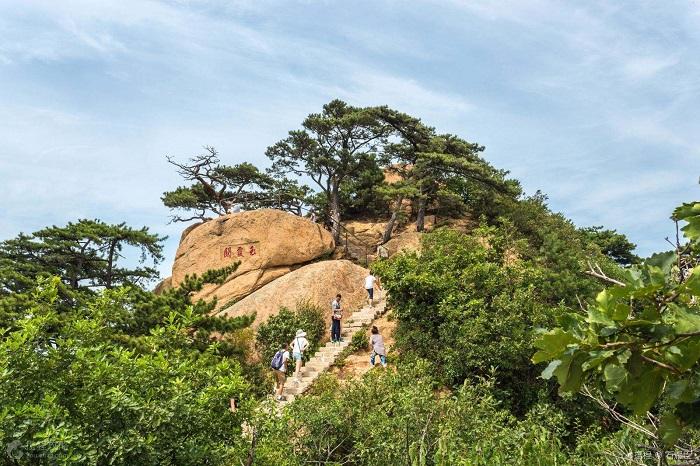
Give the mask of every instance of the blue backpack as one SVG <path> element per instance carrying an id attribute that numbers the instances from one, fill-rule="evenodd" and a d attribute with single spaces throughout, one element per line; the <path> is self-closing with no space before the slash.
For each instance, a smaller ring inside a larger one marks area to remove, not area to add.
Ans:
<path id="1" fill-rule="evenodd" d="M 273 357 L 271 363 L 271 368 L 276 370 L 280 370 L 283 366 L 283 362 L 284 350 L 279 350 Z"/>

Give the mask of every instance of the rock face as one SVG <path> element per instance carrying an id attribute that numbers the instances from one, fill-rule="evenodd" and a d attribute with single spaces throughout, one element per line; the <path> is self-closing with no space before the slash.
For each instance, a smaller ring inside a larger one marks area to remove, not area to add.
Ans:
<path id="1" fill-rule="evenodd" d="M 387 222 L 375 222 L 367 220 L 354 220 L 343 223 L 349 233 L 347 237 L 347 251 L 346 256 L 361 262 L 365 261 L 365 251 L 367 251 L 370 262 L 376 258 L 377 248 L 381 243 Z M 422 233 L 417 232 L 415 222 L 394 229 L 391 240 L 383 245 L 389 257 L 403 250 L 419 251 Z M 436 220 L 435 215 L 427 215 L 424 224 L 425 230 L 429 231 L 435 228 Z M 345 236 L 341 235 L 341 244 L 338 245 L 338 249 L 346 249 Z"/>
<path id="2" fill-rule="evenodd" d="M 261 209 L 227 215 L 190 227 L 183 232 L 172 270 L 171 284 L 174 288 L 181 283 L 186 275 L 201 274 L 208 270 L 221 268 L 230 265 L 236 261 L 241 261 L 239 268 L 221 285 L 208 285 L 193 298 L 212 299 L 215 295 L 221 304 L 243 297 L 266 284 L 290 272 L 297 267 L 332 252 L 334 248 L 334 242 L 331 234 L 319 225 L 308 220 L 279 210 Z"/>
<path id="3" fill-rule="evenodd" d="M 387 249 L 389 257 L 401 251 L 420 251 L 421 247 L 421 240 L 423 233 L 412 231 L 406 231 L 395 236 L 383 246 Z"/>
<path id="4" fill-rule="evenodd" d="M 375 254 L 377 246 L 381 243 L 386 222 L 376 222 L 368 221 L 355 220 L 342 223 L 347 231 L 347 236 L 345 229 L 341 233 L 341 238 L 338 245 L 339 248 L 347 249 L 346 256 L 362 263 L 364 263 L 367 255 L 370 259 Z"/>
<path id="5" fill-rule="evenodd" d="M 299 301 L 307 300 L 327 310 L 327 320 L 330 325 L 330 304 L 335 295 L 339 292 L 343 297 L 343 303 L 347 314 L 351 311 L 360 307 L 366 302 L 366 293 L 364 289 L 364 279 L 367 274 L 367 270 L 347 260 L 329 260 L 303 266 L 275 280 L 219 313 L 231 317 L 256 313 L 255 327 L 280 311 L 280 306 L 294 309 Z"/>
<path id="6" fill-rule="evenodd" d="M 172 289 L 172 282 L 171 277 L 168 277 L 163 280 L 157 285 L 156 286 L 153 291 L 155 294 L 159 295 L 163 293 L 168 290 Z"/>

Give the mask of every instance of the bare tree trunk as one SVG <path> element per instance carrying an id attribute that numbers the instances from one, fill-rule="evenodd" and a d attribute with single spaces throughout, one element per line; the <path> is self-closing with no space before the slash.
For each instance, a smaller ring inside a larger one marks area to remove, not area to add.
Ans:
<path id="1" fill-rule="evenodd" d="M 416 221 L 416 231 L 420 232 L 424 231 L 425 214 L 426 208 L 426 200 L 424 197 L 420 197 L 419 202 Z"/>
<path id="2" fill-rule="evenodd" d="M 334 180 L 332 184 L 330 195 L 330 217 L 334 239 L 337 245 L 340 238 L 340 211 L 339 188 L 338 183 Z"/>
<path id="3" fill-rule="evenodd" d="M 254 428 L 252 438 L 251 445 L 245 464 L 245 466 L 251 466 L 254 464 L 255 460 L 255 453 L 257 442 L 258 433 L 256 428 Z"/>
<path id="4" fill-rule="evenodd" d="M 108 289 L 112 288 L 113 275 L 114 259 L 115 251 L 117 243 L 117 239 L 113 239 L 110 244 L 108 252 L 108 261 L 106 281 L 105 287 Z"/>
<path id="5" fill-rule="evenodd" d="M 389 221 L 386 226 L 383 234 L 382 243 L 383 244 L 389 241 L 391 238 L 394 226 L 403 203 L 403 196 L 399 196 L 396 203 Z"/>

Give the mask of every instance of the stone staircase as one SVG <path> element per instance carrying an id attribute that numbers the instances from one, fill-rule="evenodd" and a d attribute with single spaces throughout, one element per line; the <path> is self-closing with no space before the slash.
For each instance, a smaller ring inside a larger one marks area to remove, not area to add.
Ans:
<path id="1" fill-rule="evenodd" d="M 353 335 L 365 325 L 370 325 L 374 320 L 385 312 L 385 301 L 381 300 L 371 308 L 367 305 L 361 309 L 351 314 L 349 318 L 342 323 L 341 330 L 342 341 L 338 343 L 329 342 L 314 354 L 301 370 L 301 378 L 298 382 L 293 375 L 288 378 L 285 384 L 283 394 L 286 398 L 286 402 L 290 402 L 307 390 L 320 375 L 331 367 L 343 350 L 349 346 Z"/>

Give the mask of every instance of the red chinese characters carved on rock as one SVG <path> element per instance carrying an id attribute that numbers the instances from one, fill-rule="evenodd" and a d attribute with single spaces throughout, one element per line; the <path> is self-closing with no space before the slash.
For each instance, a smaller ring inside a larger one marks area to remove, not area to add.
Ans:
<path id="1" fill-rule="evenodd" d="M 250 244 L 248 245 L 243 245 L 227 246 L 222 249 L 222 258 L 227 259 L 233 259 L 234 257 L 241 258 L 248 256 L 254 256 L 258 254 L 256 244 Z"/>

